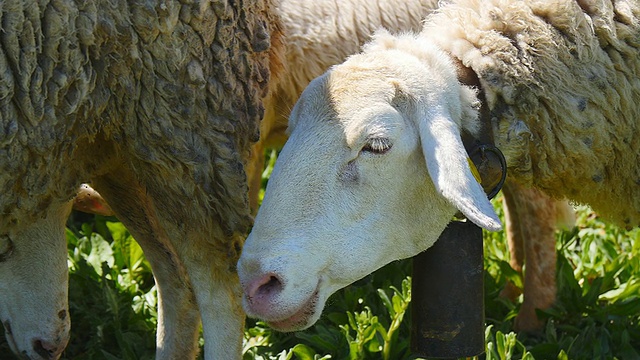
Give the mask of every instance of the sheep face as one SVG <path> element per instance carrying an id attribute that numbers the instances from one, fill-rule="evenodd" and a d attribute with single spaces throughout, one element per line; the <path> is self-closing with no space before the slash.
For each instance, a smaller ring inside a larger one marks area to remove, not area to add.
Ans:
<path id="1" fill-rule="evenodd" d="M 470 172 L 459 134 L 462 112 L 460 108 L 460 87 L 455 79 L 449 85 L 447 77 L 439 75 L 445 70 L 435 69 L 418 77 L 407 70 L 412 66 L 421 71 L 429 71 L 415 58 L 404 59 L 393 51 L 380 54 L 356 56 L 311 83 L 301 96 L 290 116 L 290 137 L 279 156 L 252 231 L 245 244 L 238 268 L 244 291 L 244 306 L 249 316 L 265 319 L 275 330 L 290 331 L 305 328 L 317 321 L 326 300 L 332 293 L 392 261 L 413 256 L 431 246 L 458 210 L 483 227 L 496 230 L 500 225 L 491 205 Z"/>
<path id="2" fill-rule="evenodd" d="M 4 327 L 8 344 L 15 353 L 23 355 L 29 359 L 57 359 L 65 348 L 69 339 L 70 319 L 68 312 L 68 276 L 66 243 L 64 235 L 64 225 L 71 208 L 70 203 L 57 207 L 52 205 L 51 210 L 35 222 L 19 229 L 13 229 L 0 233 L 0 320 Z"/>

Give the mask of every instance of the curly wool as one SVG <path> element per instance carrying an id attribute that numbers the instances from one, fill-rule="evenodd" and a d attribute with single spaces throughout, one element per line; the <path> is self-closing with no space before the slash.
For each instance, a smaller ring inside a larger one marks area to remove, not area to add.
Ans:
<path id="1" fill-rule="evenodd" d="M 640 139 L 636 135 L 640 129 L 640 61 L 640 4 L 635 1 L 606 2 L 557 0 L 551 1 L 461 0 L 448 2 L 426 21 L 423 35 L 454 56 L 478 75 L 490 109 L 496 141 L 507 157 L 510 175 L 524 186 L 533 185 L 552 195 L 590 204 L 597 212 L 624 226 L 631 227 L 640 225 Z"/>
<path id="2" fill-rule="evenodd" d="M 265 1 L 250 2 L 160 1 L 53 0 L 47 1 L 7 0 L 0 3 L 3 30 L 0 34 L 0 215 L 0 229 L 29 223 L 51 204 L 72 199 L 81 183 L 108 172 L 116 173 L 121 161 L 137 171 L 138 179 L 156 199 L 156 207 L 178 222 L 196 219 L 204 224 L 219 223 L 227 234 L 246 231 L 250 223 L 243 164 L 248 156 L 249 144 L 258 138 L 258 124 L 263 111 L 261 101 L 266 94 L 269 77 L 269 57 L 275 50 L 270 48 L 273 21 Z"/>

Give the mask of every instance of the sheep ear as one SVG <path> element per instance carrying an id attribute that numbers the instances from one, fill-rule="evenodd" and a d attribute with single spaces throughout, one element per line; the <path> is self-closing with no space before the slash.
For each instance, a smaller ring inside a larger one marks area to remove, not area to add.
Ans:
<path id="1" fill-rule="evenodd" d="M 114 212 L 98 192 L 88 185 L 86 184 L 82 184 L 73 203 L 73 209 L 92 214 L 107 216 L 113 216 Z"/>
<path id="2" fill-rule="evenodd" d="M 458 124 L 453 121 L 446 111 L 439 111 L 431 109 L 428 114 L 424 114 L 418 121 L 421 143 L 428 170 L 437 190 L 472 222 L 486 230 L 497 231 L 501 229 L 500 221 L 480 184 L 475 179 L 468 162 L 468 157 L 462 142 Z"/>

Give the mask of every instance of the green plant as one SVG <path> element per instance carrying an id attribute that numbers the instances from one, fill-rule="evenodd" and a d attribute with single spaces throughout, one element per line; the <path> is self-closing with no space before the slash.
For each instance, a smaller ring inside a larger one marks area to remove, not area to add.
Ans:
<path id="1" fill-rule="evenodd" d="M 607 224 L 586 207 L 579 207 L 576 229 L 557 233 L 557 273 L 558 295 L 555 307 L 537 313 L 548 321 L 545 328 L 539 334 L 517 334 L 510 331 L 521 302 L 511 303 L 498 296 L 507 280 L 522 287 L 522 276 L 510 268 L 507 242 L 503 232 L 484 234 L 485 274 L 486 359 L 559 359 L 640 359 L 640 229 L 628 231 Z M 63 359 L 150 359 L 154 356 L 157 296 L 150 268 L 139 247 L 125 228 L 113 218 L 95 217 L 79 218 L 76 213 L 67 230 L 70 276 L 70 311 L 72 318 L 71 342 L 63 355 Z M 404 260 L 391 263 L 361 280 L 339 291 L 330 298 L 319 321 L 312 327 L 304 331 L 292 333 L 275 332 L 262 322 L 248 319 L 243 350 L 244 359 L 312 360 L 331 359 L 412 359 L 409 341 L 411 304 L 410 282 L 411 260 Z M 0 357 L 11 359 L 3 336 L 0 342 Z M 270 173 L 277 153 L 268 154 L 266 176 Z M 501 201 L 494 201 L 498 213 L 502 216 Z"/>
<path id="2" fill-rule="evenodd" d="M 385 360 L 394 359 L 399 355 L 393 352 L 393 344 L 397 342 L 397 333 L 411 300 L 411 281 L 409 277 L 402 281 L 402 290 L 398 290 L 394 285 L 389 287 L 393 294 L 391 300 L 385 290 L 379 288 L 377 292 L 385 307 L 389 316 L 389 325 L 386 326 L 378 320 L 378 316 L 374 315 L 369 306 L 365 306 L 364 311 L 358 312 L 353 312 L 347 311 L 348 324 L 339 325 L 349 345 L 349 358 L 353 360 L 366 359 L 368 354 L 380 353 L 380 357 Z M 356 333 L 352 337 L 352 331 Z"/>
<path id="3" fill-rule="evenodd" d="M 486 360 L 509 360 L 514 358 L 520 358 L 524 360 L 530 360 L 535 358 L 526 349 L 526 347 L 517 338 L 517 336 L 513 331 L 506 334 L 498 330 L 494 330 L 493 325 L 488 325 L 485 332 L 486 350 Z"/>
<path id="4" fill-rule="evenodd" d="M 145 259 L 141 249 L 121 223 L 108 221 L 99 218 L 92 224 L 83 224 L 78 232 L 67 230 L 70 278 L 69 304 L 72 321 L 72 331 L 71 340 L 65 353 L 65 358 L 74 359 L 150 359 L 154 357 L 157 295 L 149 264 Z"/>
<path id="5" fill-rule="evenodd" d="M 143 252 L 122 224 L 113 218 L 86 216 L 76 213 L 69 222 L 66 237 L 68 248 L 69 280 L 69 310 L 72 320 L 71 339 L 61 359 L 153 359 L 155 352 L 155 336 L 157 296 L 150 266 L 144 257 Z M 0 358 L 5 359 L 13 358 L 5 343 L 0 346 Z M 83 220 L 75 221 L 78 217 Z"/>

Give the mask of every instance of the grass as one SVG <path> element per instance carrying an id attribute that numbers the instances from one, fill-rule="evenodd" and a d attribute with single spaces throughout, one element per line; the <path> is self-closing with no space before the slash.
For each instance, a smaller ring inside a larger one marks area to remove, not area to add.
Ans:
<path id="1" fill-rule="evenodd" d="M 625 231 L 605 223 L 586 207 L 579 207 L 577 227 L 571 231 L 559 232 L 557 236 L 557 273 L 558 297 L 554 307 L 538 314 L 548 320 L 545 329 L 539 334 L 517 334 L 510 331 L 520 303 L 511 303 L 497 296 L 508 279 L 520 285 L 523 279 L 509 267 L 506 240 L 503 233 L 484 233 L 485 269 L 486 359 L 640 359 L 640 229 Z M 62 359 L 150 359 L 154 357 L 157 295 L 149 266 L 141 250 L 125 228 L 115 218 L 91 217 L 76 214 L 69 222 L 67 232 L 70 285 L 69 297 L 72 328 L 71 341 Z M 286 334 L 273 331 L 261 322 L 248 319 L 245 333 L 244 359 L 412 359 L 409 344 L 411 261 L 405 260 L 392 263 L 332 296 L 317 324 L 306 331 Z M 0 342 L 0 359 L 12 359 L 3 336 Z M 501 207 L 499 199 L 495 204 L 500 213 Z"/>

